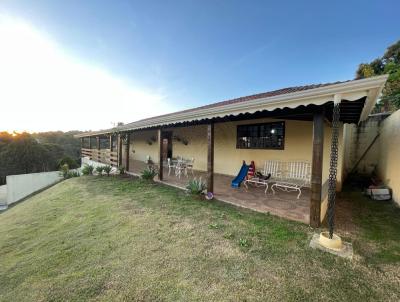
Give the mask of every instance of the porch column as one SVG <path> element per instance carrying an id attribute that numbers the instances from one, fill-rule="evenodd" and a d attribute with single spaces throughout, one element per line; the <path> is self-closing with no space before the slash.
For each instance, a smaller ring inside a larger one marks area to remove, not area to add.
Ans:
<path id="1" fill-rule="evenodd" d="M 320 227 L 320 218 L 322 191 L 322 180 L 323 158 L 324 125 L 324 113 L 322 109 L 319 111 L 314 113 L 313 122 L 313 139 L 312 162 L 311 189 L 310 210 L 310 225 L 313 227 Z"/>
<path id="2" fill-rule="evenodd" d="M 112 138 L 112 134 L 110 134 L 109 139 L 109 147 L 111 153 L 113 151 Z"/>
<path id="3" fill-rule="evenodd" d="M 158 134 L 159 152 L 159 167 L 158 178 L 161 182 L 163 179 L 163 143 L 162 130 L 160 127 L 158 130 Z"/>
<path id="4" fill-rule="evenodd" d="M 129 157 L 130 141 L 130 133 L 127 133 L 126 136 L 126 160 L 125 167 L 126 171 L 129 171 Z"/>
<path id="5" fill-rule="evenodd" d="M 88 137 L 89 139 L 89 145 L 90 155 L 89 159 L 92 160 L 93 158 L 92 143 L 91 144 L 92 140 L 90 136 Z"/>
<path id="6" fill-rule="evenodd" d="M 214 192 L 213 186 L 214 182 L 214 124 L 212 121 L 211 123 L 207 125 L 207 140 L 208 144 L 207 161 L 207 191 L 210 192 Z"/>
<path id="7" fill-rule="evenodd" d="M 101 162 L 100 149 L 100 138 L 98 135 L 96 138 L 96 144 L 97 152 L 96 161 Z"/>
<path id="8" fill-rule="evenodd" d="M 80 154 L 82 158 L 82 150 L 84 146 L 84 140 L 83 136 L 80 140 L 81 147 L 81 151 Z"/>
<path id="9" fill-rule="evenodd" d="M 117 139 L 117 153 L 118 163 L 118 167 L 121 167 L 122 165 L 122 143 L 121 134 L 118 134 Z"/>

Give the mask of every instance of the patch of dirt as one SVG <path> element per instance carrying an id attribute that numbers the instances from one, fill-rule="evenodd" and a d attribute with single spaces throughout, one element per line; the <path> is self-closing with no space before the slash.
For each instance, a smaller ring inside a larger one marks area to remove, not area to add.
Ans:
<path id="1" fill-rule="evenodd" d="M 336 199 L 335 214 L 335 225 L 336 231 L 342 235 L 342 236 L 351 237 L 357 236 L 360 231 L 353 219 L 355 211 L 357 211 L 355 204 L 347 197 L 341 196 Z M 323 226 L 328 226 L 326 218 Z"/>

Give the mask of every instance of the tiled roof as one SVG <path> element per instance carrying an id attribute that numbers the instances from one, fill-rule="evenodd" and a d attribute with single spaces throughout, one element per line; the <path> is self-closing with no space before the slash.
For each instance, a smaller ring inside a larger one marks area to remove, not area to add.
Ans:
<path id="1" fill-rule="evenodd" d="M 284 88 L 267 92 L 260 93 L 242 97 L 231 99 L 210 104 L 198 107 L 188 109 L 167 114 L 152 117 L 143 119 L 132 123 L 124 124 L 123 128 L 127 127 L 131 124 L 138 122 L 146 121 L 150 121 L 157 118 L 170 116 L 176 114 L 181 113 L 185 113 L 202 109 L 214 108 L 217 107 L 231 104 L 240 103 L 252 100 L 264 98 L 281 95 L 297 92 L 318 88 L 341 83 L 350 82 L 348 81 L 341 81 L 330 83 L 314 84 L 302 86 L 297 86 Z"/>

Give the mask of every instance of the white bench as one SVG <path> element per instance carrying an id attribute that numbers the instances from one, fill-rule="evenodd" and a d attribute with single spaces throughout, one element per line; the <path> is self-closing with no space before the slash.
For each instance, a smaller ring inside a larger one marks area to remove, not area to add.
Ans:
<path id="1" fill-rule="evenodd" d="M 280 176 L 271 187 L 274 195 L 275 193 L 275 189 L 279 189 L 286 192 L 290 192 L 295 191 L 299 192 L 297 198 L 298 200 L 300 197 L 302 192 L 302 188 L 311 186 L 311 163 L 306 162 L 295 161 L 297 162 L 291 162 L 283 163 L 281 172 Z"/>
<path id="2" fill-rule="evenodd" d="M 246 189 L 247 191 L 248 189 L 248 185 L 251 184 L 255 185 L 256 187 L 265 186 L 265 190 L 264 193 L 266 194 L 268 189 L 269 183 L 275 181 L 281 177 L 281 170 L 282 162 L 278 161 L 270 160 L 266 161 L 265 161 L 263 173 L 264 176 L 268 176 L 270 173 L 270 178 L 266 179 L 263 179 L 258 177 L 254 177 L 245 180 L 244 185 Z"/>

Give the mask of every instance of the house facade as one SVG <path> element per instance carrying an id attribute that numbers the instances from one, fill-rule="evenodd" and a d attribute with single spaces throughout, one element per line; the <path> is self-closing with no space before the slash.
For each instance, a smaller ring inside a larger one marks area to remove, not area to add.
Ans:
<path id="1" fill-rule="evenodd" d="M 336 174 L 336 190 L 340 190 L 343 180 L 344 144 L 345 140 L 344 136 L 346 124 L 357 124 L 369 115 L 375 104 L 386 81 L 386 75 L 360 80 L 288 88 L 216 103 L 201 107 L 146 119 L 110 129 L 79 134 L 82 142 L 82 156 L 93 161 L 118 166 L 123 165 L 130 173 L 139 174 L 149 163 L 159 168 L 159 180 L 182 188 L 191 176 L 202 177 L 207 181 L 207 190 L 214 193 L 216 198 L 241 206 L 251 208 L 307 223 L 314 227 L 318 226 L 327 214 L 329 177 Z M 238 189 L 230 188 L 230 180 L 237 176 L 243 161 L 247 163 L 254 162 L 256 171 L 265 171 L 267 161 L 303 163 L 309 163 L 310 171 L 302 171 L 302 175 L 309 174 L 309 184 L 301 193 L 301 198 L 297 199 L 295 194 L 284 190 L 275 194 L 268 190 L 264 191 L 257 186 L 251 187 L 246 190 L 242 186 Z M 177 176 L 170 170 L 176 168 L 172 163 L 173 158 L 184 158 L 190 160 L 192 169 L 191 173 Z M 332 149 L 335 161 L 331 165 Z"/>

